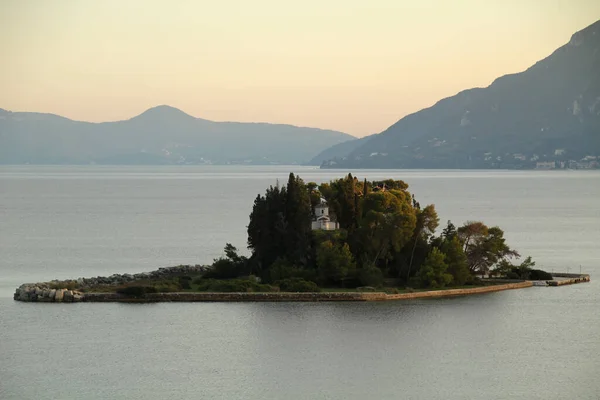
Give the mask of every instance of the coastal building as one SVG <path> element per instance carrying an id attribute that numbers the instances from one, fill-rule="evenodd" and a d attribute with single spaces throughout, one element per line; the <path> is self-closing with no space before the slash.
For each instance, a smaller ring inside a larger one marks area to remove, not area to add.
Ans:
<path id="1" fill-rule="evenodd" d="M 327 202 L 324 200 L 322 198 L 320 204 L 316 205 L 315 207 L 313 219 L 311 226 L 312 230 L 335 230 L 339 228 L 339 223 L 333 217 L 329 215 L 329 208 Z"/>
<path id="2" fill-rule="evenodd" d="M 543 170 L 555 169 L 556 167 L 556 163 L 553 161 L 550 161 L 546 162 L 537 162 L 536 165 L 536 169 L 545 169 Z"/>

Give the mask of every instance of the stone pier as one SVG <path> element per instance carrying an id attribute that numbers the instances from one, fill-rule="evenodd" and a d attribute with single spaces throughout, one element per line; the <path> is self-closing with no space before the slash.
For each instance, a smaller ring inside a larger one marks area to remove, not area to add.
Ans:
<path id="1" fill-rule="evenodd" d="M 496 284 L 469 288 L 417 291 L 408 293 L 392 294 L 387 294 L 383 292 L 319 292 L 303 293 L 281 292 L 257 293 L 252 292 L 226 293 L 192 292 L 182 292 L 148 293 L 138 297 L 125 295 L 113 292 L 97 293 L 58 287 L 59 281 L 31 284 L 24 284 L 17 288 L 13 300 L 27 302 L 71 303 L 76 302 L 315 302 L 348 301 L 382 301 L 461 296 L 488 293 L 506 290 L 526 288 L 534 286 L 534 281 L 503 281 Z M 560 280 L 546 281 L 547 286 L 559 286 L 578 283 L 589 282 L 591 276 L 576 274 L 552 274 Z"/>

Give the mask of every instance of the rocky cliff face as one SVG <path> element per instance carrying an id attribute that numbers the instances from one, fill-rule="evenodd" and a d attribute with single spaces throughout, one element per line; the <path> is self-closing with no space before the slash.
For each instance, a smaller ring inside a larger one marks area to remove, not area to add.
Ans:
<path id="1" fill-rule="evenodd" d="M 600 156 L 600 20 L 594 24 L 573 35 L 570 41 L 545 59 L 538 62 L 524 72 L 504 76 L 497 79 L 488 87 L 470 89 L 440 101 L 431 107 L 405 117 L 380 134 L 373 136 L 363 144 L 343 157 L 325 162 L 324 167 L 411 168 L 435 168 L 530 167 L 541 161 L 578 161 L 587 156 Z"/>

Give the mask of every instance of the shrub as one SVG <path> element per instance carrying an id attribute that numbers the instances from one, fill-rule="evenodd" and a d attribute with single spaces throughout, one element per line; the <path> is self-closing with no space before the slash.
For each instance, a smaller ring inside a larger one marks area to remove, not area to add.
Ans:
<path id="1" fill-rule="evenodd" d="M 191 289 L 191 282 L 192 278 L 188 276 L 180 276 L 178 282 L 179 280 L 179 284 L 182 289 Z"/>
<path id="2" fill-rule="evenodd" d="M 299 278 L 309 281 L 317 282 L 317 271 L 314 269 L 297 267 L 285 259 L 279 258 L 269 267 L 268 274 L 265 279 L 270 282 L 278 282 L 286 279 Z"/>
<path id="3" fill-rule="evenodd" d="M 203 277 L 211 279 L 232 279 L 237 277 L 244 273 L 239 264 L 228 259 L 222 258 L 214 261 L 210 269 L 204 273 Z"/>
<path id="4" fill-rule="evenodd" d="M 210 269 L 204 273 L 203 278 L 221 279 L 230 279 L 249 274 L 250 270 L 248 260 L 246 257 L 238 255 L 237 248 L 228 243 L 227 243 L 224 249 L 225 257 L 222 257 L 215 259 Z"/>
<path id="5" fill-rule="evenodd" d="M 448 266 L 445 261 L 445 254 L 438 249 L 434 247 L 427 257 L 416 275 L 419 279 L 421 287 L 442 288 L 449 284 L 453 278 L 451 274 L 447 273 Z"/>
<path id="6" fill-rule="evenodd" d="M 348 277 L 343 279 L 340 286 L 344 288 L 356 288 L 361 286 L 361 283 L 356 273 L 354 273 L 353 276 Z"/>
<path id="7" fill-rule="evenodd" d="M 469 286 L 472 285 L 481 285 L 482 281 L 481 282 L 481 278 L 477 277 L 478 276 L 471 275 L 465 283 L 465 285 Z"/>
<path id="8" fill-rule="evenodd" d="M 382 285 L 383 281 L 383 275 L 380 269 L 375 267 L 368 267 L 363 269 L 359 273 L 359 280 L 362 286 L 372 286 L 377 287 Z"/>
<path id="9" fill-rule="evenodd" d="M 505 277 L 506 277 L 506 279 L 518 280 L 522 278 L 521 277 L 517 272 L 511 271 L 507 273 Z"/>
<path id="10" fill-rule="evenodd" d="M 192 280 L 192 283 L 198 285 L 202 285 L 203 283 L 204 282 L 208 280 L 210 278 L 205 278 L 204 276 L 200 276 Z"/>
<path id="11" fill-rule="evenodd" d="M 295 266 L 285 259 L 279 258 L 269 267 L 269 275 L 267 278 L 272 282 L 280 281 L 286 279 L 297 277 L 301 274 L 301 269 Z"/>
<path id="12" fill-rule="evenodd" d="M 328 240 L 323 242 L 317 247 L 316 254 L 317 258 L 316 261 L 320 277 L 320 283 L 331 283 L 338 284 L 342 282 L 348 275 L 353 273 L 356 267 L 355 261 L 348 244 L 339 245 Z"/>
<path id="13" fill-rule="evenodd" d="M 117 289 L 117 293 L 130 296 L 141 297 L 148 293 L 157 293 L 158 291 L 156 287 L 147 285 L 133 285 L 129 286 L 121 287 Z"/>
<path id="14" fill-rule="evenodd" d="M 175 292 L 179 291 L 180 287 L 181 286 L 173 282 L 165 282 L 160 284 L 159 284 L 154 287 L 155 288 L 157 292 L 162 292 L 160 293 L 167 292 Z"/>
<path id="15" fill-rule="evenodd" d="M 529 273 L 529 279 L 532 280 L 552 280 L 553 278 L 551 274 L 545 271 L 536 269 L 532 269 Z"/>
<path id="16" fill-rule="evenodd" d="M 204 279 L 202 280 L 197 280 L 198 288 L 199 291 L 216 292 L 271 292 L 278 290 L 270 285 L 260 284 L 252 280 L 242 279 L 217 280 L 215 279 Z"/>
<path id="17" fill-rule="evenodd" d="M 364 286 L 360 287 L 356 287 L 357 291 L 362 292 L 373 292 L 377 290 L 377 289 L 371 286 Z"/>
<path id="18" fill-rule="evenodd" d="M 320 290 L 316 283 L 299 278 L 289 278 L 291 279 L 286 279 L 276 282 L 276 283 L 282 291 L 289 292 L 320 292 Z"/>

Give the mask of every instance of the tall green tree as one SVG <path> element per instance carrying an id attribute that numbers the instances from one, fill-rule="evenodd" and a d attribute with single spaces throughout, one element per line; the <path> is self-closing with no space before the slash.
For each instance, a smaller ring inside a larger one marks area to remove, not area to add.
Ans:
<path id="1" fill-rule="evenodd" d="M 452 275 L 446 272 L 448 267 L 445 261 L 445 255 L 438 249 L 434 247 L 419 270 L 417 276 L 422 286 L 436 288 L 441 288 L 452 282 Z"/>
<path id="2" fill-rule="evenodd" d="M 457 230 L 457 234 L 463 245 L 463 250 L 467 257 L 469 269 L 472 274 L 480 274 L 484 276 L 489 273 L 491 267 L 495 265 L 499 261 L 514 257 L 519 257 L 518 253 L 510 248 L 506 243 L 504 236 L 504 232 L 498 227 L 493 227 L 489 228 L 481 222 L 477 221 L 473 222 L 467 222 Z"/>
<path id="3" fill-rule="evenodd" d="M 359 219 L 361 212 L 360 208 L 361 202 L 359 198 L 359 194 L 362 188 L 358 180 L 349 174 L 344 178 L 335 180 L 327 184 L 321 185 L 320 190 L 323 194 L 332 212 L 336 217 L 341 228 L 346 230 L 351 234 L 357 229 Z"/>
<path id="4" fill-rule="evenodd" d="M 330 284 L 339 285 L 347 276 L 355 271 L 356 265 L 353 256 L 347 243 L 341 244 L 337 244 L 327 240 L 319 244 L 317 251 L 317 259 L 316 259 L 320 282 L 325 285 Z"/>
<path id="5" fill-rule="evenodd" d="M 227 243 L 224 249 L 225 257 L 220 257 L 214 260 L 212 266 L 204 275 L 205 278 L 228 279 L 236 278 L 243 275 L 247 275 L 250 271 L 249 268 L 248 259 L 244 256 L 239 255 L 236 247 L 229 243 Z"/>
<path id="6" fill-rule="evenodd" d="M 442 237 L 445 239 L 451 239 L 458 234 L 455 226 L 449 219 L 446 226 L 443 230 L 442 233 Z"/>
<path id="7" fill-rule="evenodd" d="M 387 179 L 388 180 L 378 181 L 374 181 L 372 184 L 373 187 L 377 186 L 378 187 L 385 187 L 386 190 L 396 190 L 405 191 L 409 188 L 408 184 L 401 180 Z"/>
<path id="8" fill-rule="evenodd" d="M 264 196 L 258 195 L 255 199 L 247 230 L 248 234 L 248 247 L 252 252 L 251 262 L 253 273 L 261 276 L 276 259 L 285 256 L 286 249 L 284 240 L 287 229 L 287 222 L 285 216 L 286 188 L 281 188 L 278 185 L 269 187 Z"/>
<path id="9" fill-rule="evenodd" d="M 387 190 L 369 193 L 364 200 L 365 216 L 361 222 L 359 236 L 369 265 L 377 267 L 379 260 L 388 260 L 392 251 L 399 252 L 408 242 L 411 238 L 416 225 L 416 217 L 410 201 L 410 197 L 404 197 Z"/>
<path id="10" fill-rule="evenodd" d="M 463 248 L 458 238 L 455 234 L 454 236 L 445 237 L 441 250 L 445 256 L 445 261 L 448 267 L 447 271 L 452 277 L 452 281 L 453 285 L 460 286 L 464 285 L 470 279 L 471 275 L 469 270 L 467 257 L 463 250 Z"/>
<path id="11" fill-rule="evenodd" d="M 308 262 L 307 256 L 309 253 L 311 226 L 311 221 L 313 212 L 309 192 L 301 179 L 290 172 L 286 189 L 285 206 L 285 213 L 286 227 L 284 235 L 285 251 L 289 260 L 294 264 L 306 266 Z"/>
<path id="12" fill-rule="evenodd" d="M 406 280 L 410 279 L 410 275 L 413 264 L 415 252 L 419 239 L 423 239 L 426 243 L 428 241 L 429 237 L 433 235 L 439 223 L 439 218 L 433 204 L 426 206 L 423 210 L 417 209 L 416 212 L 416 225 L 413 236 L 413 244 L 407 273 Z M 416 202 L 413 196 L 413 203 L 417 203 Z"/>
<path id="13" fill-rule="evenodd" d="M 497 275 L 511 279 L 530 279 L 530 275 L 535 263 L 530 256 L 529 256 L 519 264 L 514 264 L 505 259 L 498 262 L 496 268 L 492 271 L 494 275 Z"/>
<path id="14" fill-rule="evenodd" d="M 268 269 L 277 259 L 285 261 L 297 267 L 308 267 L 310 263 L 311 249 L 311 221 L 313 212 L 311 202 L 310 191 L 300 178 L 291 173 L 285 187 L 271 186 L 266 192 L 264 196 L 259 195 L 255 200 L 248 227 L 248 248 L 252 250 L 251 264 L 255 273 L 266 279 L 270 276 Z"/>
<path id="15" fill-rule="evenodd" d="M 317 205 L 321 202 L 322 195 L 319 190 L 318 185 L 314 182 L 310 182 L 306 184 L 306 188 L 309 194 L 310 201 L 313 212 L 314 214 L 314 210 Z"/>

